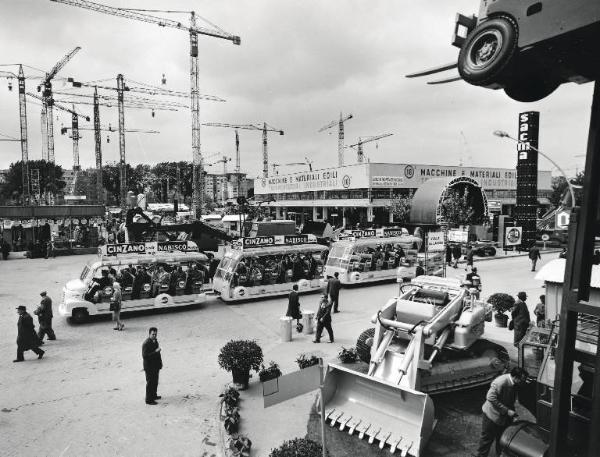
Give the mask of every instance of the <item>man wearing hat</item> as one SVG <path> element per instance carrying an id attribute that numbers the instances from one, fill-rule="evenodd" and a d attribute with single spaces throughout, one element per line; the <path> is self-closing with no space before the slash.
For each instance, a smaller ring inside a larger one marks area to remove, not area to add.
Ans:
<path id="1" fill-rule="evenodd" d="M 55 334 L 52 328 L 52 321 L 53 317 L 52 306 L 52 299 L 48 296 L 46 291 L 43 291 L 39 294 L 42 298 L 39 307 L 33 312 L 38 316 L 39 324 L 38 336 L 41 342 L 47 333 L 49 340 L 55 340 L 56 338 Z"/>
<path id="2" fill-rule="evenodd" d="M 329 300 L 326 294 L 322 294 L 319 306 L 316 317 L 317 322 L 317 326 L 315 338 L 314 343 L 319 343 L 323 330 L 326 329 L 329 335 L 330 343 L 334 343 L 334 338 L 333 331 L 331 325 L 332 320 L 331 319 L 332 304 Z"/>
<path id="3" fill-rule="evenodd" d="M 528 295 L 522 291 L 517 294 L 518 299 L 515 303 L 513 310 L 511 312 L 514 335 L 514 344 L 516 347 L 525 335 L 530 323 L 530 314 L 525 301 Z"/>
<path id="4" fill-rule="evenodd" d="M 24 361 L 24 351 L 31 350 L 38 355 L 38 359 L 42 358 L 45 352 L 39 348 L 39 340 L 34 327 L 33 320 L 30 314 L 27 313 L 25 306 L 21 305 L 16 308 L 19 314 L 17 343 L 17 358 L 12 362 L 20 362 Z"/>

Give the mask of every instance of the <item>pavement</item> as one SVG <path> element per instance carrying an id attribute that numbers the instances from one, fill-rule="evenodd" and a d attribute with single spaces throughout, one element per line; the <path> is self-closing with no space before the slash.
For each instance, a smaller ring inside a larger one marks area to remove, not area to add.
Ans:
<path id="1" fill-rule="evenodd" d="M 247 436 L 252 442 L 252 456 L 267 457 L 272 449 L 279 447 L 284 441 L 306 436 L 320 442 L 320 418 L 315 409 L 316 391 L 308 393 L 268 408 L 264 409 L 262 385 L 254 373 L 247 390 L 241 392 L 240 410 L 241 422 L 239 433 Z M 439 400 L 435 399 L 438 424 L 425 454 L 429 456 L 462 457 L 474 449 L 479 436 L 480 418 L 480 408 L 487 389 L 477 389 L 459 394 L 447 394 Z M 298 334 L 294 328 L 291 342 L 272 341 L 269 349 L 263 347 L 265 364 L 272 360 L 278 363 L 284 375 L 298 370 L 295 360 L 300 353 L 315 354 L 326 362 L 340 363 L 336 357 L 342 346 L 353 347 L 358 335 L 356 328 L 368 328 L 368 324 L 361 316 L 361 322 L 357 322 L 356 316 L 350 306 L 358 306 L 352 303 L 345 309 L 349 294 L 354 294 L 356 288 L 342 290 L 340 304 L 341 312 L 333 317 L 336 343 L 330 345 L 325 335 L 319 344 L 311 343 L 315 334 Z M 390 455 L 388 450 L 380 451 L 378 447 L 366 445 L 366 440 L 361 441 L 327 425 L 327 447 L 331 457 L 350 455 L 359 455 L 363 457 Z M 517 350 L 513 345 L 513 332 L 505 328 L 495 327 L 493 323 L 486 323 L 485 338 L 502 345 L 508 350 L 511 360 L 516 364 Z M 486 262 L 480 271 L 491 261 L 501 262 L 505 259 L 527 256 L 527 252 L 499 251 L 495 257 L 475 257 L 475 267 L 481 262 Z M 537 267 L 556 255 L 561 249 L 549 249 L 541 252 L 542 258 Z M 536 289 L 525 289 L 531 297 L 528 306 L 533 317 Z M 221 435 L 221 444 L 224 455 L 230 456 L 226 448 L 228 436 L 224 431 Z M 523 408 L 517 407 L 521 419 L 534 420 L 530 413 Z M 489 283 L 489 278 L 484 277 L 485 297 L 496 291 L 503 291 L 494 283 L 495 289 L 485 289 L 485 285 Z M 464 271 L 464 264 L 456 270 L 449 267 L 448 274 L 454 271 L 461 275 Z M 303 295 L 302 303 L 313 299 Z M 508 293 L 514 293 L 508 285 L 504 290 Z M 465 430 L 472 430 L 466 438 Z M 540 287 L 539 280 L 535 287 Z"/>

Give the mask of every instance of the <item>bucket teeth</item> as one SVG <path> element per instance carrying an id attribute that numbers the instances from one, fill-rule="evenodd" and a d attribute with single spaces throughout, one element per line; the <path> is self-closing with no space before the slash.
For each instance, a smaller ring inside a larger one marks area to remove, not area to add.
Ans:
<path id="1" fill-rule="evenodd" d="M 339 430 L 342 431 L 343 431 L 346 425 L 352 418 L 352 416 L 350 416 L 346 418 L 345 417 L 343 421 L 340 420 L 340 425 Z"/>
<path id="2" fill-rule="evenodd" d="M 407 457 L 405 456 L 409 453 L 408 452 L 412 446 L 413 443 L 412 442 L 410 443 L 404 443 L 401 447 L 400 445 L 401 457 Z"/>
<path id="3" fill-rule="evenodd" d="M 379 448 L 382 449 L 385 447 L 387 441 L 390 437 L 391 436 L 391 432 L 389 433 L 388 433 L 386 437 L 382 439 L 380 439 Z"/>
<path id="4" fill-rule="evenodd" d="M 395 453 L 395 452 L 398 447 L 398 446 L 402 440 L 402 438 L 401 438 L 394 440 L 390 440 L 390 451 L 392 454 Z"/>
<path id="5" fill-rule="evenodd" d="M 363 428 L 361 426 L 362 430 L 359 433 L 359 439 L 363 439 L 365 434 L 369 429 L 371 426 L 371 424 L 368 424 L 367 426 Z"/>
<path id="6" fill-rule="evenodd" d="M 330 417 L 330 421 L 332 427 L 335 426 L 336 421 L 345 413 L 341 412 L 333 414 Z"/>
<path id="7" fill-rule="evenodd" d="M 381 431 L 381 428 L 379 428 L 378 431 L 373 434 L 371 434 L 368 440 L 369 445 L 370 444 L 373 444 L 374 441 L 377 436 Z"/>
<path id="8" fill-rule="evenodd" d="M 354 423 L 351 423 L 347 426 L 349 427 L 348 434 L 351 435 L 353 434 L 356 428 L 361 422 L 360 418 L 358 421 Z"/>
<path id="9" fill-rule="evenodd" d="M 332 409 L 328 411 L 326 411 L 325 419 L 327 420 L 332 414 L 336 411 L 334 407 L 333 409 Z"/>

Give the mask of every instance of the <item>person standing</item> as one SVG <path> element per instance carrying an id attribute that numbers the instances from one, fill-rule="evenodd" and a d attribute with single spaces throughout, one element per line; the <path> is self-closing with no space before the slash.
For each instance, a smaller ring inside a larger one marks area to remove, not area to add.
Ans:
<path id="1" fill-rule="evenodd" d="M 420 259 L 415 267 L 415 277 L 417 277 L 425 274 L 425 270 L 423 267 L 423 263 Z"/>
<path id="2" fill-rule="evenodd" d="M 328 282 L 329 296 L 333 309 L 333 313 L 339 313 L 339 294 L 341 287 L 341 283 L 339 279 L 339 273 L 335 272 L 333 278 Z"/>
<path id="3" fill-rule="evenodd" d="M 513 367 L 509 373 L 501 375 L 494 379 L 491 384 L 486 396 L 486 400 L 482 407 L 482 422 L 481 435 L 476 457 L 487 457 L 492 444 L 495 442 L 496 455 L 500 457 L 501 453 L 499 445 L 499 441 L 502 434 L 507 427 L 517 415 L 515 411 L 516 391 L 517 387 L 527 379 L 528 373 L 520 367 Z"/>
<path id="4" fill-rule="evenodd" d="M 468 270 L 469 267 L 473 268 L 474 258 L 474 252 L 473 247 L 469 245 L 468 247 L 467 245 L 467 252 L 465 256 L 466 258 L 466 265 L 465 270 Z"/>
<path id="5" fill-rule="evenodd" d="M 534 314 L 536 317 L 536 323 L 537 327 L 545 327 L 545 314 L 546 309 L 545 302 L 545 295 L 543 294 L 539 297 L 540 301 L 536 306 L 534 310 Z"/>
<path id="6" fill-rule="evenodd" d="M 113 319 L 116 323 L 113 329 L 121 331 L 123 330 L 124 326 L 120 319 L 120 315 L 122 302 L 122 296 L 121 287 L 119 283 L 115 281 L 113 284 L 113 293 L 111 298 L 110 307 L 113 314 Z"/>
<path id="7" fill-rule="evenodd" d="M 17 358 L 12 362 L 20 362 L 24 361 L 24 351 L 31 350 L 38 355 L 38 359 L 42 358 L 45 352 L 39 348 L 39 340 L 35 330 L 33 320 L 30 314 L 27 313 L 25 306 L 21 305 L 16 308 L 19 315 L 18 324 L 17 322 L 18 333 L 16 342 L 17 344 Z"/>
<path id="8" fill-rule="evenodd" d="M 48 296 L 46 291 L 43 291 L 39 294 L 42 298 L 39 306 L 34 312 L 38 317 L 39 322 L 38 339 L 42 342 L 45 335 L 47 335 L 49 340 L 56 340 L 55 334 L 52 328 L 53 311 L 52 310 L 52 299 Z"/>
<path id="9" fill-rule="evenodd" d="M 541 259 L 539 248 L 538 249 L 534 242 L 530 247 L 528 256 L 531 261 L 531 272 L 536 271 L 536 266 L 538 259 Z"/>
<path id="10" fill-rule="evenodd" d="M 334 343 L 334 337 L 333 330 L 331 324 L 331 315 L 332 305 L 328 298 L 326 294 L 323 294 L 320 301 L 319 308 L 316 315 L 317 325 L 315 340 L 313 340 L 313 343 L 320 343 L 320 339 L 324 328 L 328 333 L 330 339 L 330 343 Z"/>
<path id="11" fill-rule="evenodd" d="M 146 387 L 145 402 L 149 405 L 157 405 L 156 401 L 162 397 L 157 395 L 157 388 L 159 380 L 159 372 L 163 367 L 160 347 L 157 338 L 157 327 L 149 327 L 149 336 L 144 342 L 142 346 L 143 368 L 145 372 L 146 380 Z"/>
<path id="12" fill-rule="evenodd" d="M 514 333 L 514 344 L 516 347 L 525 335 L 530 323 L 530 314 L 525 301 L 528 295 L 522 291 L 517 294 L 518 298 L 511 313 Z"/>
<path id="13" fill-rule="evenodd" d="M 446 244 L 445 251 L 445 260 L 447 265 L 450 266 L 452 265 L 452 249 L 450 245 L 451 244 Z"/>
<path id="14" fill-rule="evenodd" d="M 288 306 L 286 316 L 297 320 L 297 328 L 299 327 L 302 316 L 300 311 L 300 307 L 298 289 L 298 285 L 294 284 L 291 292 L 288 297 Z"/>
<path id="15" fill-rule="evenodd" d="M 10 250 L 10 245 L 4 239 L 0 239 L 0 252 L 1 250 L 3 260 L 8 260 L 8 258 Z"/>
<path id="16" fill-rule="evenodd" d="M 452 252 L 453 260 L 454 258 L 453 268 L 457 268 L 458 266 L 458 262 L 462 254 L 462 250 L 460 244 L 456 243 L 452 248 Z"/>

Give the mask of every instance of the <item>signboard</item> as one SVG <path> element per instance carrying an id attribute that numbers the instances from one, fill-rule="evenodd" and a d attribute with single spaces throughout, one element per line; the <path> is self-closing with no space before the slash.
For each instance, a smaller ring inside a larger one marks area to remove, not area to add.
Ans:
<path id="1" fill-rule="evenodd" d="M 527 247 L 536 240 L 537 234 L 536 226 L 538 203 L 538 151 L 537 153 L 539 130 L 539 112 L 535 111 L 519 113 L 518 126 L 518 133 L 517 154 L 518 152 L 515 218 L 517 222 L 523 229 L 521 242 Z"/>
<path id="2" fill-rule="evenodd" d="M 505 239 L 504 246 L 514 246 L 522 244 L 523 228 L 521 227 L 507 227 L 505 234 Z"/>
<path id="3" fill-rule="evenodd" d="M 450 229 L 448 232 L 448 240 L 449 242 L 460 243 L 467 243 L 468 241 L 468 231 L 456 229 Z"/>
<path id="4" fill-rule="evenodd" d="M 319 365 L 314 365 L 280 377 L 263 383 L 263 392 L 264 408 L 266 408 L 290 399 L 307 393 L 320 388 L 320 369 Z"/>
<path id="5" fill-rule="evenodd" d="M 110 256 L 140 254 L 155 254 L 159 252 L 198 252 L 198 248 L 195 242 L 189 241 L 170 241 L 168 242 L 143 242 L 131 243 L 109 244 L 99 247 L 99 254 L 102 256 Z"/>
<path id="6" fill-rule="evenodd" d="M 167 242 L 157 242 L 157 252 L 171 252 L 175 251 L 186 252 L 197 252 L 198 250 L 197 244 L 193 242 L 183 241 L 171 241 Z"/>
<path id="7" fill-rule="evenodd" d="M 277 235 L 269 236 L 247 237 L 243 238 L 232 244 L 233 247 L 238 248 L 245 248 L 245 249 L 271 246 L 292 245 L 297 245 L 311 243 L 316 243 L 316 236 L 311 234 L 303 234 L 301 235 Z"/>
<path id="8" fill-rule="evenodd" d="M 427 248 L 428 252 L 441 252 L 445 251 L 444 232 L 429 232 L 427 235 Z"/>
<path id="9" fill-rule="evenodd" d="M 358 164 L 352 166 L 333 168 L 321 170 L 296 173 L 288 175 L 280 175 L 256 179 L 254 187 L 256 194 L 261 194 L 282 193 L 348 189 L 353 188 L 368 188 L 368 164 Z"/>
<path id="10" fill-rule="evenodd" d="M 555 222 L 556 228 L 561 229 L 567 229 L 569 225 L 570 221 L 570 211 L 561 211 L 556 214 L 556 220 Z"/>
<path id="11" fill-rule="evenodd" d="M 108 244 L 100 247 L 100 254 L 107 256 L 115 256 L 119 254 L 146 254 L 146 243 L 124 243 L 122 244 Z"/>

